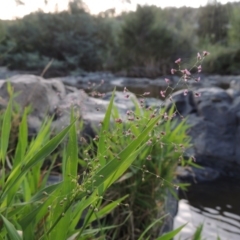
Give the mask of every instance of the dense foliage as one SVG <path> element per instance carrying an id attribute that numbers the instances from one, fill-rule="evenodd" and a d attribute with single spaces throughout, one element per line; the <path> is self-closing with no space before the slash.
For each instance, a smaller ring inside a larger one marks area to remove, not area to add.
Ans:
<path id="1" fill-rule="evenodd" d="M 196 50 L 211 49 L 212 57 L 206 63 L 205 70 L 210 73 L 233 74 L 238 74 L 239 56 L 239 14 L 240 3 L 234 3 L 222 5 L 216 1 L 212 1 L 206 6 L 196 9 L 184 7 L 178 9 L 174 8 L 161 9 L 155 6 L 138 6 L 136 11 L 116 15 L 114 9 L 110 9 L 96 16 L 90 14 L 86 6 L 79 0 L 69 1 L 69 7 L 67 11 L 51 13 L 36 12 L 19 19 L 11 21 L 0 21 L 0 65 L 5 65 L 11 69 L 28 70 L 40 74 L 50 61 L 51 65 L 45 76 L 57 76 L 82 73 L 84 71 L 99 71 L 103 70 L 120 71 L 131 76 L 147 76 L 153 78 L 170 72 L 166 70 L 171 68 L 173 60 L 179 57 L 189 59 Z"/>
<path id="2" fill-rule="evenodd" d="M 186 147 L 188 147 L 189 138 L 186 134 L 187 126 L 183 120 L 179 126 L 173 119 L 174 115 L 173 108 L 168 113 L 163 109 L 136 108 L 134 113 L 135 120 L 117 120 L 118 114 L 113 105 L 114 93 L 113 94 L 98 134 L 94 137 L 95 144 L 80 144 L 82 126 L 76 118 L 72 107 L 70 125 L 58 133 L 53 135 L 51 128 L 52 119 L 46 117 L 38 133 L 32 139 L 28 138 L 27 118 L 30 111 L 29 106 L 20 114 L 20 107 L 14 101 L 13 91 L 9 83 L 8 88 L 11 97 L 7 106 L 2 112 L 0 119 L 0 163 L 1 167 L 0 210 L 0 238 L 17 240 L 24 239 L 109 239 L 127 239 L 147 239 L 170 240 L 182 227 L 158 238 L 165 211 L 164 207 L 166 191 L 171 191 L 181 185 L 176 186 L 173 181 L 176 166 Z M 54 175 L 59 177 L 54 183 L 50 180 Z M 17 130 L 17 140 L 12 131 L 13 128 Z M 112 125 L 111 116 L 115 119 L 116 125 Z M 45 164 L 47 159 L 51 159 L 47 168 Z M 15 145 L 10 144 L 12 139 L 16 140 Z M 157 224 L 157 229 L 153 232 L 153 226 Z M 60 171 L 56 171 L 56 166 L 60 167 Z M 188 163 L 182 159 L 183 163 Z M 126 133 L 122 132 L 126 129 Z"/>

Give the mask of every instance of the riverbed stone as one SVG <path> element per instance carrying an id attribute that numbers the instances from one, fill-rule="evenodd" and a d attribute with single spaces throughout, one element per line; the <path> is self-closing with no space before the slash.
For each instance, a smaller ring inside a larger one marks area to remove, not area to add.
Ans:
<path id="1" fill-rule="evenodd" d="M 180 114 L 187 119 L 187 123 L 191 126 L 189 130 L 189 134 L 192 138 L 194 154 L 197 160 L 197 163 L 219 170 L 221 173 L 229 175 L 237 174 L 240 170 L 240 151 L 238 146 L 240 145 L 240 121 L 238 120 L 240 115 L 240 97 L 233 98 L 227 91 L 220 88 L 215 87 L 213 88 L 204 88 L 197 91 L 201 96 L 196 98 L 193 93 L 189 93 L 184 97 L 184 90 L 179 91 L 174 94 L 173 99 Z"/>
<path id="2" fill-rule="evenodd" d="M 37 76 L 31 75 L 17 75 L 10 78 L 9 81 L 14 90 L 17 95 L 15 98 L 16 101 L 22 109 L 27 105 L 31 105 L 32 110 L 28 118 L 29 135 L 35 135 L 39 130 L 43 120 L 46 115 L 53 116 L 52 128 L 57 132 L 61 130 L 70 123 L 70 113 L 72 106 L 75 110 L 75 112 L 79 118 L 83 120 L 84 124 L 84 132 L 88 135 L 92 135 L 95 128 L 99 126 L 100 122 L 104 119 L 105 113 L 109 104 L 112 92 L 104 94 L 95 92 L 95 97 L 91 97 L 84 91 L 68 85 L 64 85 L 63 82 L 57 79 L 49 79 L 47 80 Z M 117 109 L 121 118 L 126 117 L 127 110 L 134 110 L 136 104 L 138 104 L 138 100 L 134 94 L 129 92 L 115 92 L 114 101 L 114 105 Z M 0 107 L 2 108 L 6 107 L 9 96 L 7 89 L 7 80 L 0 80 Z"/>

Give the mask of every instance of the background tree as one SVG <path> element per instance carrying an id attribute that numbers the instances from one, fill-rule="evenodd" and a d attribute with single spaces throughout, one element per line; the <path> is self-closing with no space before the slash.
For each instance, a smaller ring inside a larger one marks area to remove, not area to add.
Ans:
<path id="1" fill-rule="evenodd" d="M 210 43 L 215 43 L 226 44 L 227 42 L 227 37 L 229 22 L 229 10 L 228 5 L 222 5 L 215 0 L 211 2 L 210 1 L 208 5 L 199 9 L 198 26 L 198 30 L 197 32 L 199 37 L 203 39 L 206 39 L 210 41 Z"/>
<path id="2" fill-rule="evenodd" d="M 130 68 L 137 67 L 136 72 L 141 70 L 150 77 L 154 77 L 163 74 L 167 74 L 167 69 L 169 69 L 171 63 L 176 57 L 183 56 L 192 49 L 191 48 L 187 41 L 174 26 L 168 24 L 168 19 L 164 10 L 155 6 L 142 6 L 138 5 L 136 12 L 132 12 L 125 16 L 123 25 L 119 34 L 119 41 L 121 52 L 119 62 L 124 66 Z"/>
<path id="3" fill-rule="evenodd" d="M 239 46 L 240 40 L 240 9 L 240 5 L 234 4 L 232 10 L 231 18 L 230 19 L 230 26 L 228 34 L 230 44 L 235 46 Z"/>

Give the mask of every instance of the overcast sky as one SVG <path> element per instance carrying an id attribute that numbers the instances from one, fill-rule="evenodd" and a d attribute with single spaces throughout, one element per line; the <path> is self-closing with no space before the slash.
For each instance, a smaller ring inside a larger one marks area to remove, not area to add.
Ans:
<path id="1" fill-rule="evenodd" d="M 91 12 L 95 14 L 110 8 L 116 8 L 117 13 L 123 10 L 134 10 L 137 4 L 142 4 L 156 5 L 162 7 L 173 6 L 178 7 L 185 6 L 196 7 L 203 6 L 207 4 L 208 0 L 131 0 L 131 4 L 127 3 L 127 1 L 121 0 L 85 0 L 84 2 L 87 4 Z M 36 10 L 41 9 L 47 12 L 52 11 L 56 8 L 56 3 L 58 6 L 59 11 L 66 9 L 69 0 L 48 0 L 48 4 L 47 7 L 44 3 L 44 0 L 22 0 L 26 4 L 22 6 L 16 6 L 15 0 L 0 0 L 0 19 L 12 19 L 16 17 L 21 17 L 33 11 L 38 11 Z M 229 2 L 233 2 L 237 0 L 218 0 L 218 2 L 224 3 Z"/>

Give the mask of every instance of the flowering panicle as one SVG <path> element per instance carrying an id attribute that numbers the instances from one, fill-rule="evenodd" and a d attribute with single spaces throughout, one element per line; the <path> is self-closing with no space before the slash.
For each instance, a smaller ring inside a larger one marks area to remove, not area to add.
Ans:
<path id="1" fill-rule="evenodd" d="M 165 93 L 167 92 L 163 91 L 160 91 L 161 96 L 164 98 L 165 98 Z"/>
<path id="2" fill-rule="evenodd" d="M 201 93 L 195 92 L 194 96 L 195 94 L 195 97 L 200 97 L 201 95 Z"/>
<path id="3" fill-rule="evenodd" d="M 210 53 L 206 51 L 203 51 L 203 57 L 208 56 Z"/>
<path id="4" fill-rule="evenodd" d="M 175 62 L 176 64 L 180 64 L 181 60 L 181 58 L 177 59 Z"/>
<path id="5" fill-rule="evenodd" d="M 201 60 L 202 58 L 200 53 L 198 51 L 197 56 L 197 60 Z"/>
<path id="6" fill-rule="evenodd" d="M 201 65 L 200 65 L 196 68 L 198 69 L 198 73 L 200 73 L 202 69 Z"/>
<path id="7" fill-rule="evenodd" d="M 186 69 L 180 71 L 185 75 L 191 76 L 189 75 L 191 75 L 190 71 L 189 71 Z"/>
<path id="8" fill-rule="evenodd" d="M 165 82 L 168 83 L 171 81 L 167 78 L 165 78 Z"/>
<path id="9" fill-rule="evenodd" d="M 188 89 L 185 89 L 183 94 L 184 94 L 185 97 L 188 93 Z"/>

